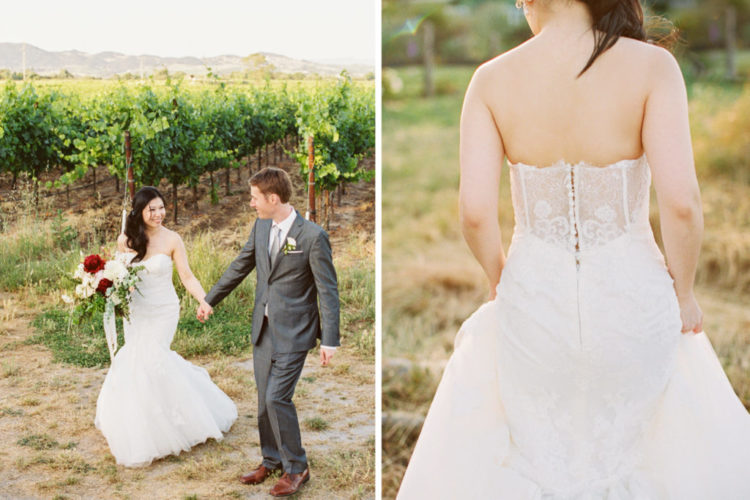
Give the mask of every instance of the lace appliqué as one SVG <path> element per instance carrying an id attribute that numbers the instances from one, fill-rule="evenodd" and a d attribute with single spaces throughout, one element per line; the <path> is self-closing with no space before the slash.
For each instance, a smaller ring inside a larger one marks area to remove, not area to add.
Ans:
<path id="1" fill-rule="evenodd" d="M 582 163 L 576 165 L 560 162 L 548 167 L 541 168 L 521 163 L 511 164 L 511 191 L 518 230 L 529 233 L 549 243 L 565 248 L 572 253 L 602 246 L 625 234 L 634 226 L 644 229 L 648 224 L 648 192 L 650 185 L 650 173 L 645 156 L 634 160 L 625 160 L 601 168 Z"/>

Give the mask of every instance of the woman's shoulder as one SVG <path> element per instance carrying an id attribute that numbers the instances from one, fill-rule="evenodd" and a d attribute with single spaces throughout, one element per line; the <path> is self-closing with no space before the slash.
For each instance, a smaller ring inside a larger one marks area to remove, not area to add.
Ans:
<path id="1" fill-rule="evenodd" d="M 615 44 L 610 50 L 615 53 L 632 61 L 637 62 L 641 62 L 648 65 L 657 65 L 674 64 L 676 60 L 673 54 L 665 48 L 649 41 L 643 41 L 627 37 L 620 37 Z"/>
<path id="2" fill-rule="evenodd" d="M 525 67 L 529 64 L 529 60 L 534 58 L 534 37 L 484 62 L 477 67 L 474 72 L 471 80 L 470 85 L 478 89 L 485 89 L 494 95 L 498 89 L 503 89 L 506 84 L 513 85 L 518 75 L 523 74 Z"/>
<path id="3" fill-rule="evenodd" d="M 495 78 L 509 72 L 509 70 L 513 70 L 518 62 L 522 61 L 532 39 L 531 39 L 500 54 L 484 62 L 477 67 L 474 73 L 474 79 L 484 79 Z"/>
<path id="4" fill-rule="evenodd" d="M 167 245 L 171 250 L 173 250 L 180 245 L 183 244 L 182 238 L 178 232 L 167 228 L 162 226 L 160 235 L 162 239 Z"/>
<path id="5" fill-rule="evenodd" d="M 622 36 L 611 50 L 618 59 L 620 66 L 641 76 L 649 92 L 655 88 L 665 84 L 676 89 L 684 85 L 684 80 L 679 63 L 673 53 L 667 49 L 654 43 L 641 41 Z"/>
<path id="6" fill-rule="evenodd" d="M 621 75 L 625 73 L 630 74 L 639 79 L 657 81 L 670 73 L 680 72 L 679 65 L 674 55 L 667 49 L 649 41 L 643 41 L 627 37 L 620 37 L 612 47 L 601 55 L 607 59 L 605 64 L 608 71 L 612 70 Z"/>

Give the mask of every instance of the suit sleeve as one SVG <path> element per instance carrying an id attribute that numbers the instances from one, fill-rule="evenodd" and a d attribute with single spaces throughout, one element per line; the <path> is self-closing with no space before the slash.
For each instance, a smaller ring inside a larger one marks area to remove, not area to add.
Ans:
<path id="1" fill-rule="evenodd" d="M 320 231 L 311 248 L 309 260 L 320 302 L 321 324 L 321 345 L 335 347 L 340 345 L 339 322 L 340 324 L 339 311 L 340 306 L 336 271 L 333 264 L 331 248 L 328 237 L 325 231 Z"/>
<path id="2" fill-rule="evenodd" d="M 205 299 L 212 307 L 216 305 L 225 297 L 234 290 L 255 267 L 256 262 L 255 257 L 255 235 L 257 224 L 257 218 L 249 238 L 239 254 L 229 266 L 215 285 L 210 290 Z"/>

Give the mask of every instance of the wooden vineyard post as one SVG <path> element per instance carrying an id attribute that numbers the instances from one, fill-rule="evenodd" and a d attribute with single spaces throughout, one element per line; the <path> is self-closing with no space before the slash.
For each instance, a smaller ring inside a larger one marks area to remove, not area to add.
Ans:
<path id="1" fill-rule="evenodd" d="M 308 215 L 307 219 L 313 222 L 316 222 L 315 200 L 315 190 L 314 167 L 314 158 L 313 137 L 309 135 L 308 140 Z"/>
<path id="2" fill-rule="evenodd" d="M 135 194 L 134 178 L 132 166 L 132 158 L 131 139 L 129 131 L 124 131 L 125 143 L 126 168 L 127 174 L 127 184 L 129 195 L 131 200 L 134 198 Z"/>

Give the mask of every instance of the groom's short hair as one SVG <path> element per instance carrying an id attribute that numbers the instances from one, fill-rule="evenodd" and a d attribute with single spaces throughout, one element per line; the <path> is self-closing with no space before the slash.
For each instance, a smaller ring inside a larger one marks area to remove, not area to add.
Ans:
<path id="1" fill-rule="evenodd" d="M 264 195 L 275 194 L 279 197 L 282 203 L 287 203 L 291 197 L 292 191 L 292 185 L 291 180 L 287 172 L 282 169 L 274 167 L 265 167 L 253 175 L 249 181 L 250 185 L 258 188 Z"/>

